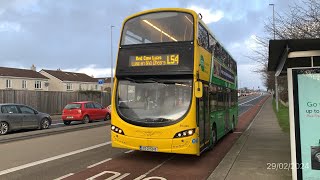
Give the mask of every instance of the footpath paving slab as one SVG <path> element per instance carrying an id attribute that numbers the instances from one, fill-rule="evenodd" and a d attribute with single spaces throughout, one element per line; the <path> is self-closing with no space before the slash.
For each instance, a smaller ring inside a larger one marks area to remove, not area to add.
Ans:
<path id="1" fill-rule="evenodd" d="M 218 180 L 222 179 L 233 180 L 239 180 L 246 179 L 244 180 L 268 179 L 281 180 L 291 179 L 290 139 L 289 133 L 284 133 L 279 126 L 276 116 L 272 108 L 272 98 L 269 98 L 260 111 L 250 126 L 237 141 L 218 166 L 208 178 L 210 180 Z"/>

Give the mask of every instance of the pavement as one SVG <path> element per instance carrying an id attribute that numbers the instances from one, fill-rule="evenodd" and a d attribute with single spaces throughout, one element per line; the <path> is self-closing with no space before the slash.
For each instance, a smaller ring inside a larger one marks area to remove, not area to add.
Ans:
<path id="1" fill-rule="evenodd" d="M 290 165 L 291 161 L 290 148 L 290 134 L 282 132 L 277 120 L 276 115 L 272 108 L 272 98 L 269 98 L 263 106 L 260 111 L 247 129 L 236 142 L 217 167 L 208 178 L 208 180 L 243 180 L 269 179 L 276 180 L 281 180 L 292 179 Z"/>

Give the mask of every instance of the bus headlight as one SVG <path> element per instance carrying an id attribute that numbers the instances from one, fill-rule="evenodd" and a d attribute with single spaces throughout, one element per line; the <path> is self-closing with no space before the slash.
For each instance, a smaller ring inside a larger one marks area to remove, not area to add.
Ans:
<path id="1" fill-rule="evenodd" d="M 175 138 L 179 138 L 191 136 L 195 133 L 195 129 L 188 129 L 190 130 L 186 130 L 176 133 L 174 137 Z"/>
<path id="2" fill-rule="evenodd" d="M 111 129 L 112 131 L 117 133 L 120 134 L 124 135 L 124 134 L 123 130 L 113 125 L 111 125 Z"/>

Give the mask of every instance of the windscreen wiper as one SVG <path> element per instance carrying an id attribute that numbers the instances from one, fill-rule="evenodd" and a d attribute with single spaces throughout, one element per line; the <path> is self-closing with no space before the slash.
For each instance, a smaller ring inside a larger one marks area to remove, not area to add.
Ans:
<path id="1" fill-rule="evenodd" d="M 147 81 L 142 79 L 143 80 L 137 80 L 126 77 L 126 78 L 123 79 L 127 80 L 131 82 L 138 83 L 154 83 L 154 81 L 150 82 Z"/>

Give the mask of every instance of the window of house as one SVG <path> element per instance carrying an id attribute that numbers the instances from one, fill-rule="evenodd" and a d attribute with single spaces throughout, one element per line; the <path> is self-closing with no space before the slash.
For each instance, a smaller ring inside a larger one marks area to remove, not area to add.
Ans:
<path id="1" fill-rule="evenodd" d="M 67 83 L 67 90 L 72 90 L 73 88 L 72 83 Z"/>
<path id="2" fill-rule="evenodd" d="M 98 85 L 95 85 L 95 90 L 98 90 Z"/>
<path id="3" fill-rule="evenodd" d="M 35 89 L 41 89 L 42 87 L 42 82 L 40 81 L 35 81 Z"/>
<path id="4" fill-rule="evenodd" d="M 6 88 L 12 88 L 12 83 L 10 79 L 7 79 L 6 82 Z"/>
<path id="5" fill-rule="evenodd" d="M 27 81 L 26 80 L 22 80 L 22 89 L 26 89 L 27 87 Z"/>
<path id="6" fill-rule="evenodd" d="M 79 90 L 82 90 L 82 84 L 79 84 Z"/>

